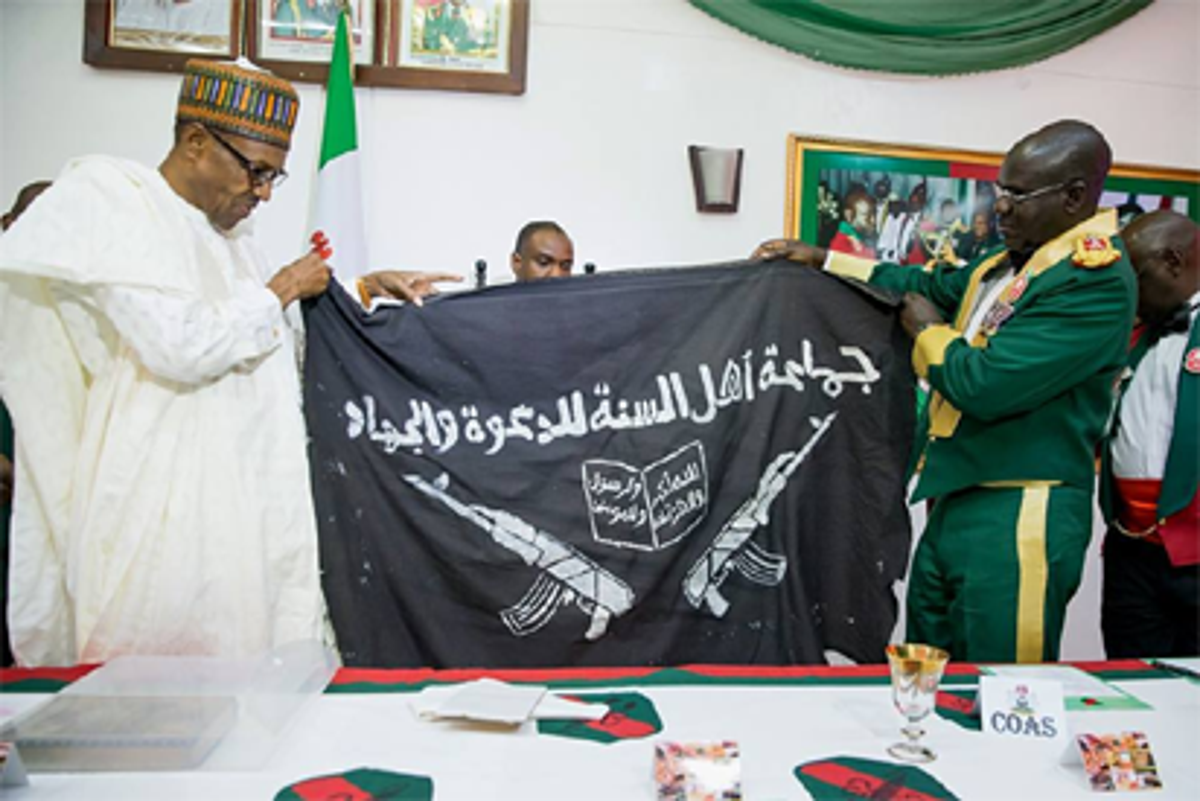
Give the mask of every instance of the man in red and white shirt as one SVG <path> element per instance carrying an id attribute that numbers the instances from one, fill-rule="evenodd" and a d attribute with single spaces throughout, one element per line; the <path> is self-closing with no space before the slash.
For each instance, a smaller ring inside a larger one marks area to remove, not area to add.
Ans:
<path id="1" fill-rule="evenodd" d="M 1157 211 L 1134 219 L 1122 233 L 1138 278 L 1139 322 L 1104 455 L 1101 501 L 1109 529 L 1105 542 L 1102 626 L 1107 657 L 1193 656 L 1200 652 L 1200 426 L 1200 326 L 1196 323 L 1200 302 L 1200 225 L 1174 211 Z"/>

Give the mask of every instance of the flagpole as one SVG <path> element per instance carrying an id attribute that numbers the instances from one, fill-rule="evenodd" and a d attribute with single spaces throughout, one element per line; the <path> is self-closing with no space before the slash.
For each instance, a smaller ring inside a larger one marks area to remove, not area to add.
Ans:
<path id="1" fill-rule="evenodd" d="M 370 271 L 363 210 L 361 174 L 354 87 L 354 66 L 350 2 L 341 1 L 333 45 L 325 96 L 325 106 L 313 211 L 308 231 L 310 244 L 330 264 L 339 280 L 347 284 Z"/>

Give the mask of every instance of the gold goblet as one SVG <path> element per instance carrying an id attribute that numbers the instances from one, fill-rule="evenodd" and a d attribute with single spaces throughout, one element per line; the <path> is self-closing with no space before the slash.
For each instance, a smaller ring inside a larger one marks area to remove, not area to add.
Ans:
<path id="1" fill-rule="evenodd" d="M 949 656 L 945 651 L 931 646 L 918 644 L 897 644 L 888 646 L 886 650 L 890 669 L 894 705 L 908 722 L 901 730 L 907 739 L 888 747 L 888 753 L 898 759 L 911 762 L 930 762 L 936 758 L 936 753 L 919 742 L 925 731 L 916 724 L 931 712 L 934 707 L 937 689 Z"/>

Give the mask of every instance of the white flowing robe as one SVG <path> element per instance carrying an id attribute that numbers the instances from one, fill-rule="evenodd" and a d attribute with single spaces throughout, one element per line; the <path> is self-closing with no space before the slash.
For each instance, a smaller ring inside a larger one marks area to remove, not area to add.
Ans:
<path id="1" fill-rule="evenodd" d="M 91 157 L 73 162 L 0 242 L 0 394 L 10 409 L 17 438 L 16 481 L 11 542 L 9 621 L 14 654 L 23 666 L 99 662 L 124 653 L 247 656 L 298 638 L 321 638 L 323 607 L 295 346 L 301 323 L 295 303 L 286 314 L 265 285 L 270 275 L 246 225 L 223 235 L 194 207 L 175 194 L 156 170 L 116 159 Z"/>

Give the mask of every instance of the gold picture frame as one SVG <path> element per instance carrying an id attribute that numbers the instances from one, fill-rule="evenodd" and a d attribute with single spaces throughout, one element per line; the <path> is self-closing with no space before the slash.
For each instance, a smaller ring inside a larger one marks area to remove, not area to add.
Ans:
<path id="1" fill-rule="evenodd" d="M 308 5 L 304 0 L 244 0 L 246 7 L 246 54 L 250 60 L 289 80 L 324 83 L 327 79 L 339 11 L 339 3 L 329 0 Z M 381 11 L 387 0 L 349 0 L 351 8 L 351 36 L 356 73 L 356 85 L 368 85 L 362 78 L 361 70 L 378 63 L 380 55 Z"/>
<path id="2" fill-rule="evenodd" d="M 945 246 L 978 249 L 998 241 L 989 202 L 994 202 L 996 177 L 1004 157 L 1002 153 L 821 138 L 792 134 L 787 141 L 787 189 L 784 236 L 899 263 L 922 263 L 935 256 L 942 257 Z M 1140 211 L 1169 206 L 1200 222 L 1200 171 L 1117 163 L 1110 171 L 1101 204 L 1117 207 L 1123 222 Z"/>
<path id="3" fill-rule="evenodd" d="M 96 67 L 181 72 L 188 58 L 199 57 L 229 60 L 243 56 L 289 80 L 317 83 L 326 82 L 338 0 L 85 0 L 84 62 Z M 520 95 L 525 93 L 530 12 L 530 0 L 348 0 L 352 8 L 356 85 Z"/>
<path id="4" fill-rule="evenodd" d="M 85 62 L 94 66 L 180 72 L 186 60 L 193 57 L 232 59 L 242 55 L 242 0 L 192 0 L 186 3 L 162 3 L 155 0 L 85 0 Z"/>
<path id="5" fill-rule="evenodd" d="M 530 0 L 388 0 L 385 13 L 387 32 L 382 66 L 369 68 L 365 77 L 374 85 L 519 95 L 525 93 Z"/>

